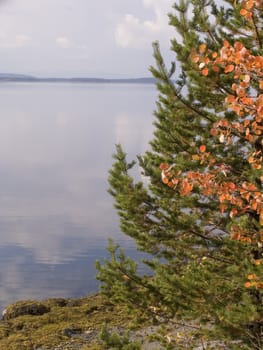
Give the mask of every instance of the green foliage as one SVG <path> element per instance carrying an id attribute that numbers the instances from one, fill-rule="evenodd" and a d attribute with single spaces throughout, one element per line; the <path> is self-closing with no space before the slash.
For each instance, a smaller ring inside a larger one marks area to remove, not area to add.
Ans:
<path id="1" fill-rule="evenodd" d="M 117 350 L 141 350 L 141 345 L 137 342 L 130 342 L 129 336 L 129 332 L 127 330 L 124 335 L 117 335 L 119 334 L 113 332 L 109 332 L 106 326 L 107 325 L 104 325 L 100 333 L 100 339 L 102 340 L 103 344 L 106 349 Z"/>
<path id="2" fill-rule="evenodd" d="M 237 341 L 240 349 L 263 349 L 263 296 L 261 290 L 245 288 L 246 276 L 253 273 L 263 276 L 262 265 L 252 265 L 253 257 L 262 256 L 262 247 L 232 240 L 230 231 L 233 223 L 254 234 L 259 234 L 259 218 L 248 213 L 234 220 L 219 211 L 219 203 L 217 197 L 205 197 L 196 189 L 188 196 L 181 196 L 178 190 L 170 188 L 161 182 L 160 163 L 172 164 L 174 172 L 205 170 L 205 165 L 193 160 L 198 148 L 204 144 L 228 165 L 228 175 L 236 184 L 246 180 L 256 184 L 260 180 L 260 172 L 254 172 L 246 160 L 246 150 L 241 139 L 238 143 L 222 144 L 210 135 L 210 130 L 214 122 L 221 119 L 236 120 L 237 116 L 225 108 L 224 99 L 231 89 L 232 80 L 229 75 L 212 73 L 204 77 L 190 57 L 202 42 L 211 50 L 218 51 L 225 39 L 232 43 L 239 40 L 255 54 L 262 54 L 263 26 L 263 15 L 258 11 L 253 23 L 247 24 L 240 14 L 240 1 L 223 1 L 224 6 L 218 6 L 215 0 L 181 0 L 175 2 L 170 18 L 170 23 L 176 30 L 171 49 L 176 57 L 176 63 L 167 68 L 162 57 L 158 43 L 153 44 L 156 67 L 149 68 L 156 80 L 159 93 L 154 123 L 155 129 L 150 150 L 138 157 L 137 162 L 146 181 L 135 181 L 129 171 L 137 164 L 128 162 L 121 146 L 117 146 L 114 162 L 109 174 L 110 193 L 114 198 L 123 233 L 133 238 L 139 250 L 149 253 L 143 262 L 147 268 L 145 274 L 138 273 L 138 266 L 111 242 L 109 250 L 112 257 L 103 264 L 97 264 L 103 292 L 115 302 L 126 304 L 139 315 L 154 321 L 168 322 L 174 318 L 185 321 L 195 320 L 200 338 L 223 341 L 233 350 Z"/>

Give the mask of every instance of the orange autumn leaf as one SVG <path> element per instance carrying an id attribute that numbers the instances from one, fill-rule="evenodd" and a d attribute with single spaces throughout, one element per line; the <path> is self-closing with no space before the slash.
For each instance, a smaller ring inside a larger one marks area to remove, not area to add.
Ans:
<path id="1" fill-rule="evenodd" d="M 248 281 L 249 280 L 257 279 L 259 277 L 255 274 L 249 274 L 247 277 Z"/>
<path id="2" fill-rule="evenodd" d="M 229 189 L 234 190 L 236 189 L 236 185 L 232 182 L 231 181 L 228 185 Z"/>
<path id="3" fill-rule="evenodd" d="M 167 170 L 169 167 L 169 165 L 165 163 L 161 163 L 160 165 L 160 169 L 163 170 Z"/>
<path id="4" fill-rule="evenodd" d="M 183 196 L 189 195 L 193 189 L 193 184 L 189 183 L 185 183 L 182 188 L 180 194 Z"/>
<path id="5" fill-rule="evenodd" d="M 243 16 L 247 16 L 248 12 L 246 9 L 242 8 L 240 11 L 240 15 Z"/>
<path id="6" fill-rule="evenodd" d="M 254 262 L 255 265 L 258 266 L 261 264 L 261 259 L 255 259 Z"/>
<path id="7" fill-rule="evenodd" d="M 235 120 L 219 119 L 210 130 L 211 137 L 216 139 L 210 144 L 217 143 L 215 147 L 209 146 L 210 153 L 206 153 L 206 145 L 201 145 L 196 153 L 192 155 L 192 160 L 198 161 L 202 164 L 207 160 L 207 166 L 197 171 L 190 171 L 182 172 L 177 178 L 178 187 L 182 196 L 191 195 L 194 187 L 202 195 L 208 198 L 212 196 L 216 197 L 219 211 L 225 216 L 229 216 L 232 220 L 231 225 L 236 223 L 235 217 L 240 218 L 250 212 L 256 213 L 259 223 L 263 227 L 262 191 L 258 186 L 250 183 L 231 176 L 233 170 L 224 159 L 217 156 L 216 147 L 227 147 L 240 139 L 246 144 L 249 151 L 244 153 L 246 159 L 253 169 L 257 170 L 262 169 L 263 151 L 259 151 L 261 144 L 255 147 L 256 140 L 261 139 L 263 132 L 263 90 L 263 78 L 263 56 L 256 57 L 239 42 L 231 45 L 228 41 L 224 41 L 224 45 L 219 52 L 208 51 L 205 44 L 200 45 L 199 50 L 200 54 L 194 52 L 192 59 L 198 63 L 199 70 L 204 77 L 208 76 L 210 71 L 214 72 L 235 73 L 230 77 L 232 90 L 225 95 L 225 108 L 235 113 Z M 252 235 L 250 231 L 245 232 L 238 227 L 232 229 L 232 225 L 228 237 L 246 244 L 254 244 L 258 242 L 262 244 L 263 236 Z M 259 288 L 258 283 L 263 283 L 255 274 L 250 274 L 245 285 L 247 289 L 253 287 Z M 255 5 L 250 2 L 241 12 L 247 19 L 251 14 L 250 9 Z M 172 187 L 171 180 L 165 168 L 164 175 L 170 180 L 167 185 Z M 256 266 L 261 265 L 261 260 L 252 260 Z M 253 80 L 253 89 L 249 86 Z M 262 183 L 263 176 L 259 176 Z M 244 1 L 241 6 L 246 6 Z M 216 80 L 218 75 L 214 74 Z"/>
<path id="8" fill-rule="evenodd" d="M 218 66 L 214 65 L 210 68 L 215 72 L 216 72 L 216 73 L 220 71 L 220 68 Z"/>
<path id="9" fill-rule="evenodd" d="M 225 102 L 228 103 L 234 103 L 236 101 L 236 97 L 232 95 L 228 95 L 225 99 Z"/>
<path id="10" fill-rule="evenodd" d="M 173 177 L 172 182 L 175 188 L 178 184 L 179 182 L 179 180 L 174 178 Z"/>
<path id="11" fill-rule="evenodd" d="M 239 54 L 239 50 L 240 51 L 244 48 L 243 44 L 239 41 L 238 41 L 234 43 L 234 47 L 237 52 L 236 54 L 238 55 Z"/>
<path id="12" fill-rule="evenodd" d="M 202 70 L 202 75 L 207 76 L 209 73 L 209 71 L 207 67 Z"/>
<path id="13" fill-rule="evenodd" d="M 229 73 L 233 71 L 235 67 L 232 63 L 231 65 L 226 66 L 224 70 L 225 73 Z"/>
<path id="14" fill-rule="evenodd" d="M 256 170 L 260 170 L 262 166 L 262 165 L 258 163 L 254 163 L 252 166 L 252 168 Z"/>
<path id="15" fill-rule="evenodd" d="M 212 54 L 212 58 L 216 58 L 218 55 L 218 53 L 217 52 L 213 52 Z"/>
<path id="16" fill-rule="evenodd" d="M 205 145 L 201 145 L 199 148 L 200 152 L 203 153 L 206 151 L 206 146 Z"/>
<path id="17" fill-rule="evenodd" d="M 246 119 L 248 120 L 245 120 L 243 124 L 245 126 L 243 127 L 247 127 L 250 123 L 250 120 Z"/>
<path id="18" fill-rule="evenodd" d="M 223 214 L 227 208 L 227 206 L 223 204 L 220 204 L 219 207 L 221 213 Z"/>
<path id="19" fill-rule="evenodd" d="M 252 12 L 248 11 L 246 17 L 245 15 L 246 20 L 251 20 L 252 16 Z"/>
<path id="20" fill-rule="evenodd" d="M 200 58 L 199 55 L 194 55 L 192 59 L 194 63 L 197 63 L 198 62 Z"/>
<path id="21" fill-rule="evenodd" d="M 254 100 L 251 98 L 247 97 L 243 97 L 241 100 L 242 104 L 247 105 L 253 105 L 254 104 Z"/>
<path id="22" fill-rule="evenodd" d="M 239 241 L 241 237 L 241 236 L 240 232 L 236 232 L 232 234 L 231 237 L 234 241 L 235 240 Z"/>
<path id="23" fill-rule="evenodd" d="M 249 288 L 253 285 L 252 284 L 251 282 L 247 282 L 243 285 L 247 288 Z"/>
<path id="24" fill-rule="evenodd" d="M 162 181 L 164 184 L 168 184 L 169 183 L 169 179 L 167 177 L 163 177 L 162 180 Z"/>
<path id="25" fill-rule="evenodd" d="M 253 8 L 255 1 L 253 0 L 248 0 L 250 1 L 246 1 L 245 7 L 247 8 L 245 9 L 251 10 Z"/>
<path id="26" fill-rule="evenodd" d="M 234 208 L 234 209 L 231 210 L 229 215 L 231 219 L 232 218 L 234 217 L 238 214 L 238 210 Z"/>
<path id="27" fill-rule="evenodd" d="M 249 237 L 241 237 L 240 241 L 244 242 L 245 243 L 251 244 L 252 242 L 251 238 Z"/>
<path id="28" fill-rule="evenodd" d="M 206 64 L 210 63 L 210 59 L 207 57 L 205 57 L 203 61 L 204 61 L 205 65 Z"/>

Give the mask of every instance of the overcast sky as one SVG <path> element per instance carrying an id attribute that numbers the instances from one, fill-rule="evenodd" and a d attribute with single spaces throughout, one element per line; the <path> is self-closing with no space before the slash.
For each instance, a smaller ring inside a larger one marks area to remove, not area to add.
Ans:
<path id="1" fill-rule="evenodd" d="M 159 39 L 163 51 L 168 60 L 168 50 L 173 33 L 173 29 L 168 25 L 167 13 L 171 11 L 174 0 L 22 0 L 0 0 L 0 72 L 30 74 L 41 76 L 69 76 L 128 77 L 149 76 L 148 67 L 153 63 L 151 42 Z"/>

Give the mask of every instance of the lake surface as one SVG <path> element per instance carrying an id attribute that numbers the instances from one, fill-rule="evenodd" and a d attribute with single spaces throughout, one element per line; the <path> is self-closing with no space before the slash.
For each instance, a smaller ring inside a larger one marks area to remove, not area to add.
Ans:
<path id="1" fill-rule="evenodd" d="M 153 111 L 155 107 L 156 90 L 154 85 L 97 84 L 53 84 L 5 83 L 0 85 L 0 262 L 0 308 L 19 299 L 38 299 L 52 297 L 78 297 L 96 291 L 98 287 L 95 275 L 94 261 L 108 255 L 105 249 L 109 236 L 121 243 L 130 254 L 136 255 L 131 241 L 119 232 L 117 215 L 113 207 L 113 200 L 107 192 L 107 179 L 116 143 L 121 142 L 130 159 L 145 151 L 152 134 Z"/>

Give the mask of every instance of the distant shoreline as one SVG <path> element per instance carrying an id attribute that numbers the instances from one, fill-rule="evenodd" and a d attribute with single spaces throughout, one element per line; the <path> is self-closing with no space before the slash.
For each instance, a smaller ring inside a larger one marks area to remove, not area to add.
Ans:
<path id="1" fill-rule="evenodd" d="M 42 78 L 30 76 L 11 74 L 0 74 L 0 83 L 11 82 L 19 82 L 42 83 L 65 83 L 63 82 L 70 83 L 96 83 L 101 84 L 99 83 L 108 84 L 116 83 L 137 84 L 156 84 L 156 78 L 129 78 L 119 79 L 121 78 L 116 79 L 94 78 L 78 78 L 80 77 L 72 78 L 57 78 L 53 77 L 49 78 Z"/>

